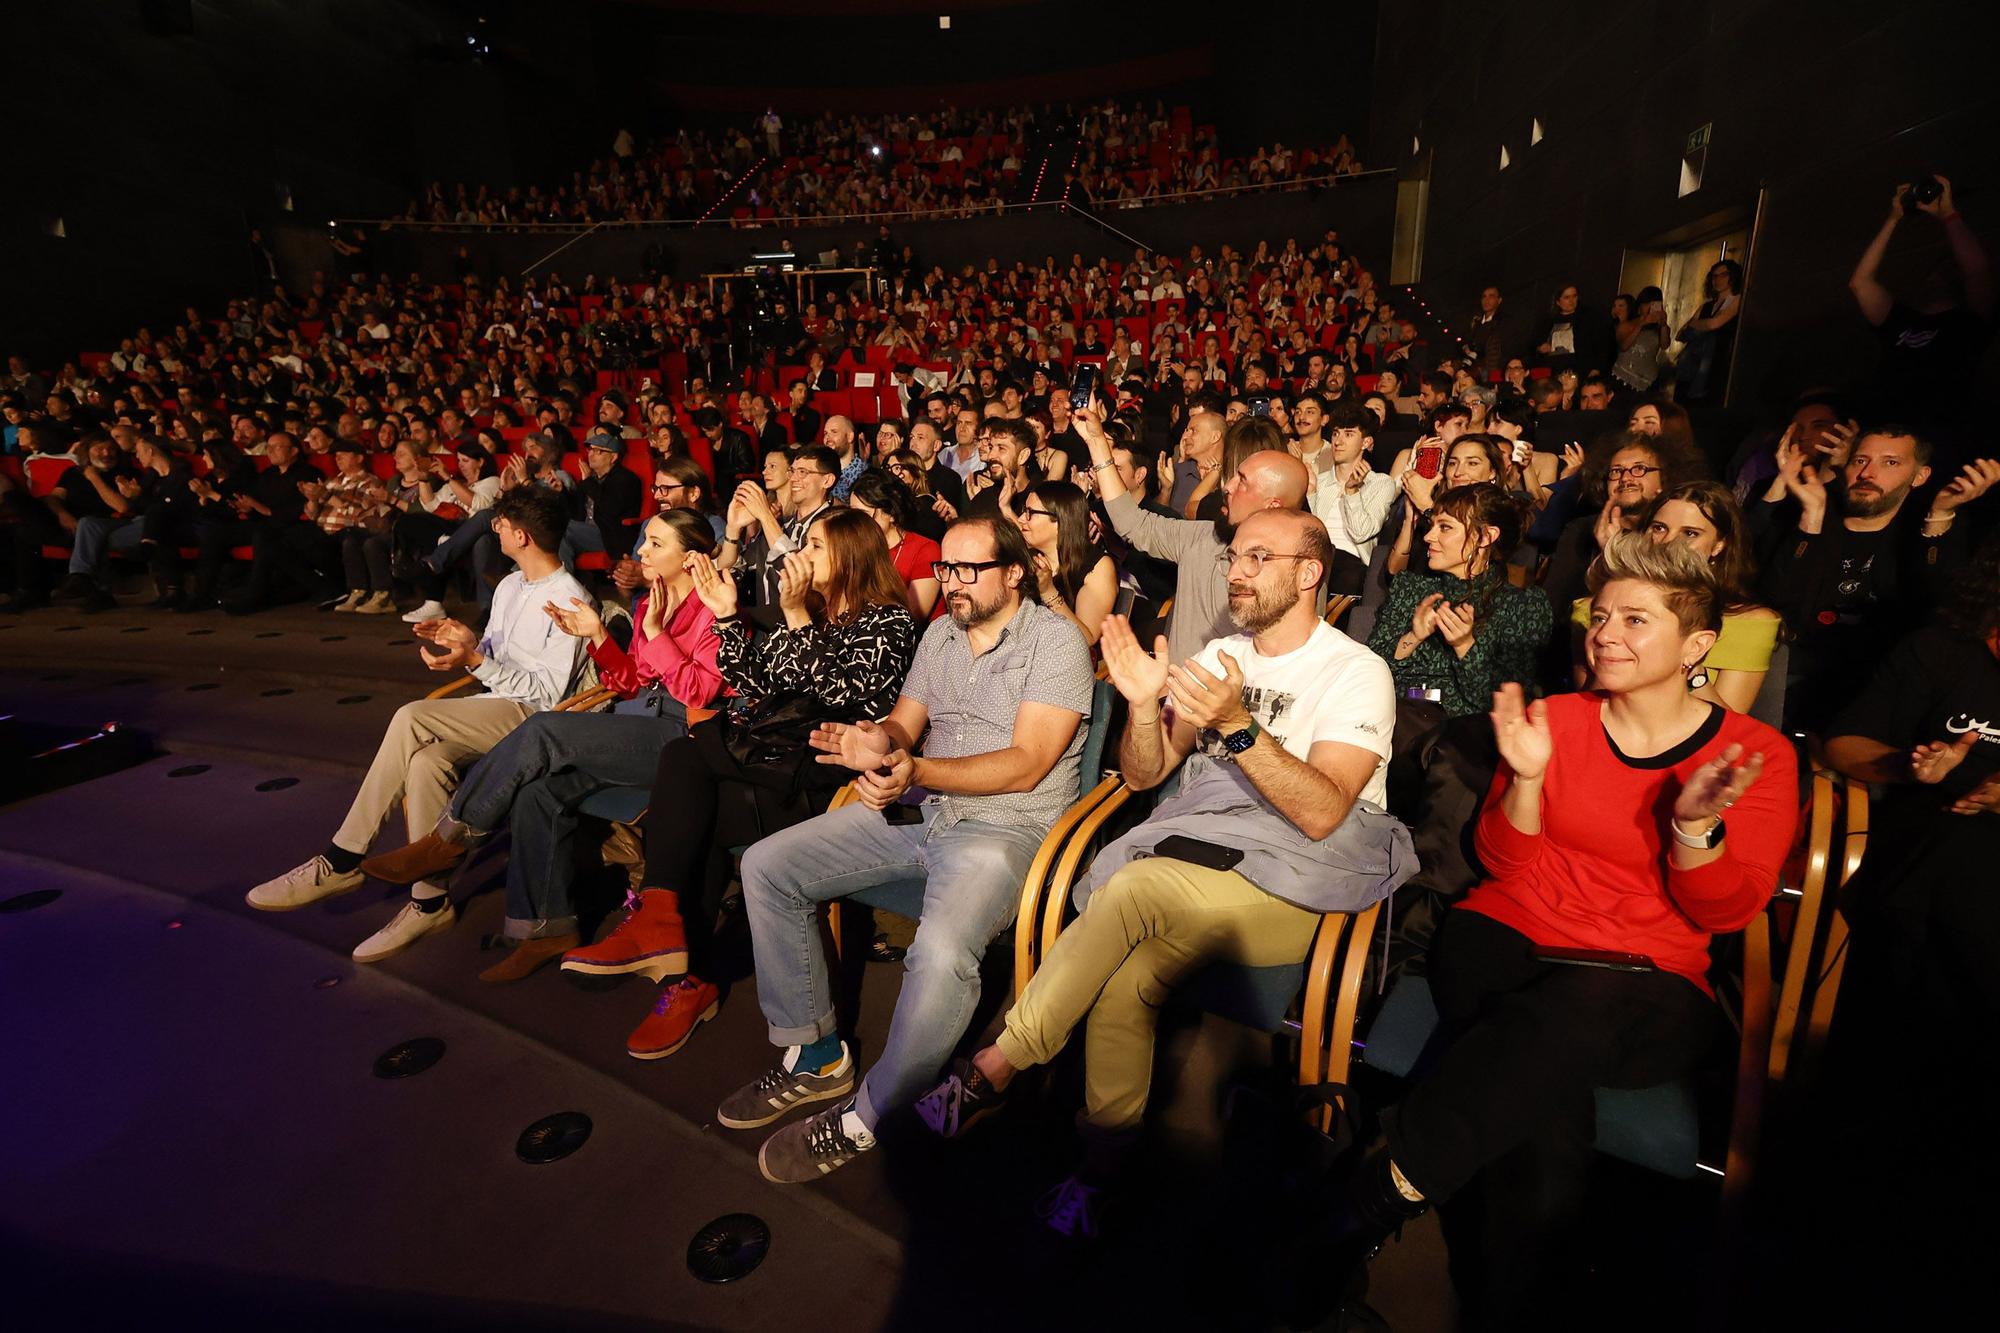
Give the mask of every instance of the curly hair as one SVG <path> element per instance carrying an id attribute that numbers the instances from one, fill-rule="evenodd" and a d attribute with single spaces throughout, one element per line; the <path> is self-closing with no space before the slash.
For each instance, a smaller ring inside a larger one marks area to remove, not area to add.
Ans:
<path id="1" fill-rule="evenodd" d="M 1694 481 L 1707 479 L 1708 468 L 1705 460 L 1692 446 L 1670 435 L 1652 436 L 1620 429 L 1606 432 L 1590 445 L 1583 467 L 1582 504 L 1587 507 L 1582 512 L 1602 507 L 1607 497 L 1607 474 L 1611 458 L 1626 447 L 1641 448 L 1652 455 L 1661 470 L 1661 491 Z"/>

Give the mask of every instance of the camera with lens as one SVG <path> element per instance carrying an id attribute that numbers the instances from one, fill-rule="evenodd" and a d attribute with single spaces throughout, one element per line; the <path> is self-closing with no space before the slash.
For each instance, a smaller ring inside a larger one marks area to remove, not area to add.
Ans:
<path id="1" fill-rule="evenodd" d="M 1906 214 L 1915 211 L 1918 206 L 1933 203 L 1941 197 L 1944 187 L 1931 175 L 1927 173 L 1921 181 L 1906 188 L 1902 195 L 1902 207 Z"/>

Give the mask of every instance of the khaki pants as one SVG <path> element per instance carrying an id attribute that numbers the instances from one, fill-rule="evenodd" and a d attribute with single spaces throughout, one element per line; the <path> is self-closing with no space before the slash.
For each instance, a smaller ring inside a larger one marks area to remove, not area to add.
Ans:
<path id="1" fill-rule="evenodd" d="M 1218 871 L 1171 859 L 1150 857 L 1132 861 L 1112 876 L 1061 936 L 1008 1016 L 997 1048 L 1012 1066 L 1024 1068 L 1049 1062 L 1087 1014 L 1084 1124 L 1112 1134 L 1137 1127 L 1144 1115 L 1151 1077 L 1157 1009 L 1178 982 L 1213 960 L 1258 967 L 1295 964 L 1304 960 L 1322 916 L 1268 895 L 1234 871 Z"/>
<path id="2" fill-rule="evenodd" d="M 336 846 L 357 853 L 367 852 L 386 818 L 399 801 L 404 805 L 408 838 L 412 843 L 431 831 L 448 807 L 461 771 L 504 739 L 534 710 L 519 702 L 483 696 L 414 701 L 399 708 L 387 728 L 376 755 L 346 817 L 333 839 Z"/>

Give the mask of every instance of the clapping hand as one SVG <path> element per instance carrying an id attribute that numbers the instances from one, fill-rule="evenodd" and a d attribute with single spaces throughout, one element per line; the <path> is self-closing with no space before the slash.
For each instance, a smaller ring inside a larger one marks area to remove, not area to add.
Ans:
<path id="1" fill-rule="evenodd" d="M 2000 813 L 2000 773 L 1986 779 L 1978 786 L 1954 802 L 1950 808 L 1952 813 L 1967 815 L 1982 813 Z"/>
<path id="2" fill-rule="evenodd" d="M 1437 613 L 1444 600 L 1443 592 L 1433 592 L 1422 599 L 1413 609 L 1409 636 L 1418 642 L 1430 637 L 1437 626 Z"/>
<path id="3" fill-rule="evenodd" d="M 1825 514 L 1827 503 L 1826 485 L 1808 459 L 1804 450 L 1794 444 L 1782 447 L 1777 457 L 1779 477 L 1787 492 L 1797 499 L 1805 516 L 1810 519 L 1815 531 Z"/>
<path id="4" fill-rule="evenodd" d="M 738 592 L 734 581 L 717 569 L 709 556 L 692 553 L 687 556 L 684 567 L 693 580 L 696 594 L 717 620 L 725 620 L 737 614 Z"/>
<path id="5" fill-rule="evenodd" d="M 1942 781 L 1970 752 L 1974 745 L 1980 741 L 1982 733 L 1975 727 L 1963 733 L 1953 742 L 1933 742 L 1916 746 L 1911 753 L 1911 778 L 1918 783 L 1932 785 Z"/>
<path id="6" fill-rule="evenodd" d="M 1837 471 L 1845 466 L 1860 435 L 1859 423 L 1853 419 L 1830 425 L 1824 429 L 1821 443 L 1815 446 L 1815 450 L 1820 456 L 1819 460 L 1829 471 Z"/>
<path id="7" fill-rule="evenodd" d="M 778 571 L 778 597 L 780 609 L 788 612 L 805 610 L 805 596 L 812 585 L 812 561 L 805 553 L 793 553 L 785 557 Z"/>
<path id="8" fill-rule="evenodd" d="M 561 606 L 552 600 L 546 602 L 543 609 L 560 630 L 569 636 L 596 642 L 604 633 L 603 623 L 596 610 L 580 599 L 570 598 L 568 607 Z"/>
<path id="9" fill-rule="evenodd" d="M 1113 614 L 1106 616 L 1101 626 L 1100 649 L 1111 682 L 1128 703 L 1141 706 L 1158 701 L 1166 690 L 1171 662 L 1165 636 L 1157 636 L 1154 649 L 1150 654 L 1139 644 L 1126 617 Z"/>
<path id="10" fill-rule="evenodd" d="M 1440 603 L 1435 610 L 1434 617 L 1436 630 L 1456 655 L 1463 658 L 1474 644 L 1475 610 L 1470 603 L 1458 604 Z"/>
<path id="11" fill-rule="evenodd" d="M 668 589 L 665 580 L 656 578 L 650 581 L 646 609 L 643 622 L 644 631 L 649 639 L 660 637 L 665 631 L 667 619 Z"/>
<path id="12" fill-rule="evenodd" d="M 1581 469 L 1585 460 L 1585 451 L 1580 443 L 1572 441 L 1563 446 L 1561 476 L 1565 478 L 1573 475 Z"/>
<path id="13" fill-rule="evenodd" d="M 1623 512 L 1615 500 L 1607 500 L 1602 509 L 1594 525 L 1593 535 L 1600 550 L 1608 548 L 1612 539 L 1624 531 Z"/>
<path id="14" fill-rule="evenodd" d="M 821 753 L 816 761 L 821 764 L 842 766 L 861 773 L 882 767 L 895 747 L 889 734 L 873 722 L 864 721 L 853 724 L 822 723 L 809 735 L 809 744 Z"/>
<path id="15" fill-rule="evenodd" d="M 1168 695 L 1174 706 L 1176 718 L 1200 730 L 1212 730 L 1228 735 L 1249 725 L 1251 718 L 1242 700 L 1243 673 L 1239 664 L 1229 653 L 1218 651 L 1218 658 L 1225 675 L 1219 678 L 1192 660 L 1168 669 Z"/>
<path id="16" fill-rule="evenodd" d="M 1518 780 L 1539 781 L 1544 775 L 1553 755 L 1553 741 L 1548 722 L 1546 701 L 1539 699 L 1524 705 L 1524 694 L 1519 683 L 1508 682 L 1495 692 L 1489 717 L 1493 723 L 1497 750 Z"/>
<path id="17" fill-rule="evenodd" d="M 1946 514 L 1980 497 L 2000 481 L 2000 462 L 1990 458 L 1981 458 L 1968 463 L 1961 473 L 1938 491 L 1931 503 L 1931 513 Z"/>
<path id="18" fill-rule="evenodd" d="M 1748 790 L 1762 772 L 1764 761 L 1761 753 L 1751 752 L 1743 763 L 1744 746 L 1732 743 L 1718 757 L 1695 770 L 1688 778 L 1674 804 L 1673 818 L 1677 824 L 1692 825 L 1716 819 Z"/>

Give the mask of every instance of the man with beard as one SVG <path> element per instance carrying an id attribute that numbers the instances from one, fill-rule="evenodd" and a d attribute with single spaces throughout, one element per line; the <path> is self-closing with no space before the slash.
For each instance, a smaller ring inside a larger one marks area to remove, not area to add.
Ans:
<path id="1" fill-rule="evenodd" d="M 1294 966 L 1305 958 L 1324 911 L 1358 911 L 1386 896 L 1416 869 L 1409 834 L 1386 810 L 1386 776 L 1395 711 L 1392 677 L 1381 659 L 1323 623 L 1314 610 L 1334 552 L 1326 527 L 1310 514 L 1267 509 L 1245 519 L 1227 553 L 1228 617 L 1238 632 L 1208 643 L 1194 659 L 1173 666 L 1163 637 L 1148 654 L 1121 617 L 1107 617 L 1102 641 L 1108 674 L 1131 710 L 1119 746 L 1118 768 L 1132 788 L 1150 789 L 1180 770 L 1181 786 L 1141 824 L 1098 855 L 1089 874 L 1084 911 L 1061 936 L 1007 1017 L 1003 1033 L 917 1104 L 930 1128 L 950 1138 L 997 1106 L 1018 1070 L 1049 1063 L 1087 1016 L 1083 1166 L 1047 1198 L 1039 1212 L 1051 1227 L 1074 1236 L 1094 1233 L 1098 1196 L 1141 1128 L 1152 1072 L 1157 1007 L 1177 983 L 1216 960 L 1249 967 Z"/>
<path id="2" fill-rule="evenodd" d="M 1092 406 L 1075 412 L 1072 419 L 1091 454 L 1091 468 L 1106 514 L 1118 536 L 1146 554 L 1177 565 L 1173 613 L 1168 626 L 1169 649 L 1176 661 L 1191 657 L 1211 640 L 1226 635 L 1233 627 L 1228 618 L 1228 576 L 1219 559 L 1241 523 L 1263 509 L 1303 510 L 1309 482 L 1306 467 L 1286 452 L 1262 450 L 1247 457 L 1224 489 L 1225 513 L 1213 522 L 1163 517 L 1145 510 L 1121 479 L 1098 404 Z"/>
<path id="3" fill-rule="evenodd" d="M 758 994 L 780 1062 L 722 1102 L 717 1119 L 732 1130 L 763 1127 L 808 1101 L 834 1104 L 775 1132 L 759 1151 L 761 1173 L 778 1184 L 815 1181 L 874 1145 L 880 1116 L 908 1104 L 935 1080 L 961 1037 L 978 1000 L 980 962 L 990 942 L 1012 922 L 1023 877 L 1046 832 L 1078 796 L 1080 760 L 1094 683 L 1090 652 L 1073 624 L 1038 602 L 1030 549 L 1016 524 L 999 517 L 962 519 L 945 533 L 935 570 L 950 612 L 927 629 L 891 715 L 879 723 L 822 723 L 810 737 L 825 762 L 855 770 L 859 801 L 764 838 L 745 853 L 740 877 L 754 945 Z M 833 991 L 821 947 L 817 907 L 873 886 L 922 885 L 923 905 L 890 1030 L 866 1078 L 856 1087 L 855 1060 L 838 1035 Z"/>
<path id="4" fill-rule="evenodd" d="M 1841 471 L 1842 488 L 1837 500 L 1796 443 L 1782 450 L 1778 461 L 1780 477 L 1800 508 L 1796 531 L 1779 544 L 1762 580 L 1764 595 L 1796 637 L 1791 656 L 1792 691 L 1787 700 L 1787 727 L 1818 732 L 1840 705 L 1857 694 L 1889 648 L 1929 616 L 1967 555 L 1967 539 L 1957 511 L 2000 481 L 2000 461 L 1978 459 L 1932 496 L 1928 507 L 1909 504 L 1912 491 L 1930 479 L 1931 443 L 1903 425 L 1883 424 L 1861 434 Z"/>

